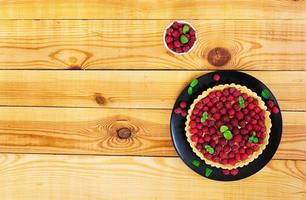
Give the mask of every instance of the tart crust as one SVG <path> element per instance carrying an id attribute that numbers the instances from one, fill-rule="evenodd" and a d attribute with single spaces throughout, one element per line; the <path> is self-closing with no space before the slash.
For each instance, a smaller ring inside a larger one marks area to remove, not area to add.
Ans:
<path id="1" fill-rule="evenodd" d="M 214 167 L 225 169 L 233 169 L 247 165 L 254 160 L 260 155 L 261 155 L 263 151 L 266 147 L 269 142 L 270 128 L 271 130 L 272 125 L 270 117 L 269 118 L 270 113 L 267 109 L 263 100 L 254 92 L 247 88 L 247 87 L 236 84 L 225 84 L 223 85 L 218 85 L 208 89 L 196 98 L 188 111 L 187 119 L 185 124 L 185 128 L 187 139 L 194 153 L 203 160 L 205 161 L 205 163 Z M 235 165 L 225 164 L 218 163 L 211 160 L 206 159 L 202 153 L 196 147 L 196 143 L 191 140 L 190 126 L 189 126 L 192 113 L 193 110 L 196 104 L 197 103 L 207 96 L 210 92 L 218 90 L 222 90 L 229 87 L 233 87 L 250 96 L 258 100 L 258 105 L 261 109 L 265 111 L 265 120 L 266 136 L 263 141 L 263 143 L 259 145 L 259 149 L 255 152 L 254 152 L 246 159 L 242 161 L 237 162 Z"/>

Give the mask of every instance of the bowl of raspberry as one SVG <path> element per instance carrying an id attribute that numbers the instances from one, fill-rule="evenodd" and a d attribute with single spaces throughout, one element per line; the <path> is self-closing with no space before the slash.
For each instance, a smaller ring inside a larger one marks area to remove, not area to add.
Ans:
<path id="1" fill-rule="evenodd" d="M 277 149 L 281 139 L 282 131 L 282 116 L 276 99 L 268 88 L 256 78 L 244 73 L 236 71 L 218 71 L 203 75 L 191 81 L 179 96 L 174 106 L 170 122 L 171 134 L 174 146 L 178 154 L 185 163 L 194 171 L 203 176 L 214 180 L 229 181 L 237 180 L 245 178 L 254 174 L 260 170 L 271 160 Z"/>
<path id="2" fill-rule="evenodd" d="M 174 54 L 178 55 L 182 55 L 187 53 L 191 51 L 194 47 L 196 43 L 197 37 L 195 29 L 190 23 L 183 21 L 176 21 L 172 23 L 165 29 L 163 37 L 164 44 L 167 49 Z"/>

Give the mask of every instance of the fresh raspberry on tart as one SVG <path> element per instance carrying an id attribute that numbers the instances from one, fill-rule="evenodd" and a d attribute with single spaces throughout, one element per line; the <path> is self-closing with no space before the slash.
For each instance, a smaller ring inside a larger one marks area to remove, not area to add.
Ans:
<path id="1" fill-rule="evenodd" d="M 234 84 L 225 84 L 216 86 L 205 91 L 195 99 L 188 112 L 186 123 L 186 135 L 189 143 L 195 153 L 208 164 L 215 167 L 230 170 L 247 165 L 259 156 L 263 151 L 268 143 L 271 125 L 271 121 L 269 117 L 270 113 L 261 98 L 245 86 Z M 236 174 L 235 169 L 232 174 Z M 272 106 L 271 102 L 268 106 Z"/>

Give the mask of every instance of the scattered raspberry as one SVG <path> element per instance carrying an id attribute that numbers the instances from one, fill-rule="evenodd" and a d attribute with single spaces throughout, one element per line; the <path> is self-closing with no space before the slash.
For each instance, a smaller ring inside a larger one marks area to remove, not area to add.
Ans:
<path id="1" fill-rule="evenodd" d="M 187 104 L 185 101 L 181 101 L 179 105 L 181 109 L 182 107 L 183 109 L 186 108 Z"/>
<path id="2" fill-rule="evenodd" d="M 230 173 L 234 176 L 236 176 L 238 174 L 239 170 L 237 169 L 234 169 L 230 170 Z"/>
<path id="3" fill-rule="evenodd" d="M 220 79 L 220 75 L 219 74 L 215 74 L 214 73 L 213 78 L 215 81 L 219 81 Z"/>
<path id="4" fill-rule="evenodd" d="M 222 169 L 222 173 L 225 175 L 229 175 L 230 174 L 230 170 L 224 169 Z"/>
<path id="5" fill-rule="evenodd" d="M 279 113 L 279 109 L 275 106 L 272 108 L 272 112 L 275 114 Z"/>

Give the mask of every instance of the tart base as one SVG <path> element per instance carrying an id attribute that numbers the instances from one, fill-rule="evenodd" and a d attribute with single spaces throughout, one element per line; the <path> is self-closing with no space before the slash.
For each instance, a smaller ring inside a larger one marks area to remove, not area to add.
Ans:
<path id="1" fill-rule="evenodd" d="M 270 132 L 272 125 L 270 117 L 269 118 L 270 113 L 265 105 L 263 100 L 254 92 L 249 89 L 245 86 L 242 86 L 238 84 L 226 84 L 222 85 L 218 85 L 208 89 L 196 98 L 190 107 L 188 111 L 187 119 L 185 125 L 185 129 L 187 140 L 189 143 L 194 153 L 201 159 L 205 161 L 205 163 L 214 167 L 225 169 L 229 169 L 229 170 L 248 165 L 251 162 L 256 159 L 260 155 L 261 155 L 263 151 L 266 147 L 268 145 L 269 141 Z M 242 161 L 237 162 L 235 165 L 225 164 L 218 163 L 211 160 L 206 159 L 202 153 L 196 147 L 196 143 L 191 140 L 190 126 L 189 125 L 191 118 L 192 112 L 196 104 L 197 103 L 207 96 L 210 92 L 217 90 L 222 90 L 229 87 L 233 87 L 250 96 L 258 100 L 258 105 L 261 109 L 265 111 L 265 118 L 266 136 L 263 141 L 263 142 L 260 146 L 259 144 L 259 149 L 255 152 L 254 152 L 246 159 Z"/>

